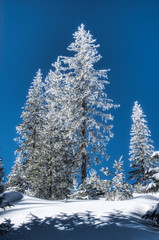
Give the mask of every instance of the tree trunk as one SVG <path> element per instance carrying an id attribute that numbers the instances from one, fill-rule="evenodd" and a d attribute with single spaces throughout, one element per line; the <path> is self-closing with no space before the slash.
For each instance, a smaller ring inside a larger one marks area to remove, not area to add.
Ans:
<path id="1" fill-rule="evenodd" d="M 82 159 L 81 173 L 81 182 L 83 183 L 86 178 L 87 174 L 86 173 L 86 154 L 83 154 Z"/>
<path id="2" fill-rule="evenodd" d="M 82 148 L 81 146 L 82 150 L 82 159 L 81 174 L 81 182 L 83 183 L 87 176 L 86 166 L 87 164 L 86 147 L 86 122 L 85 118 L 86 112 L 86 104 L 84 99 L 82 103 L 83 111 L 83 115 L 84 119 L 82 125 Z"/>

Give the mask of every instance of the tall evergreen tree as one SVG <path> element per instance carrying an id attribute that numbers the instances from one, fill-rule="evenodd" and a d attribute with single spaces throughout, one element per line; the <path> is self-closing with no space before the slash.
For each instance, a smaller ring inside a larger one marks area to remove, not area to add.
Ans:
<path id="1" fill-rule="evenodd" d="M 67 198 L 71 191 L 73 182 L 72 177 L 74 163 L 73 154 L 73 150 L 72 141 L 69 135 L 70 130 L 69 121 L 70 123 L 69 115 L 69 111 L 67 103 L 67 98 L 65 98 L 65 75 L 61 72 L 62 70 L 60 59 L 58 58 L 57 62 L 53 66 L 55 70 L 53 71 L 51 70 L 46 78 L 45 83 L 45 91 L 46 113 L 44 126 L 43 137 L 43 145 L 45 154 L 44 158 L 45 164 L 46 162 L 47 175 L 45 183 L 46 185 L 44 189 L 46 198 L 60 199 Z"/>
<path id="2" fill-rule="evenodd" d="M 148 127 L 146 119 L 142 109 L 139 103 L 136 101 L 133 108 L 132 119 L 132 124 L 131 131 L 130 136 L 131 134 L 130 145 L 130 151 L 129 153 L 130 157 L 129 159 L 130 163 L 130 167 L 133 169 L 128 173 L 130 174 L 129 179 L 131 179 L 135 180 L 134 184 L 136 185 L 138 184 L 144 186 L 145 186 L 148 179 L 147 178 L 147 171 L 151 165 L 151 157 L 154 148 L 152 144 L 153 142 L 151 139 L 151 133 Z"/>
<path id="3" fill-rule="evenodd" d="M 40 173 L 40 169 L 41 149 L 42 144 L 41 140 L 41 136 L 43 124 L 43 116 L 44 112 L 43 105 L 43 87 L 41 70 L 39 70 L 36 75 L 31 85 L 23 111 L 21 115 L 22 122 L 16 129 L 19 136 L 16 140 L 18 142 L 19 146 L 16 152 L 16 156 L 17 156 L 13 170 L 9 176 L 8 187 L 15 187 L 14 184 L 20 181 L 18 184 L 23 188 L 23 190 L 28 188 L 32 188 L 35 182 L 38 183 Z"/>
<path id="4" fill-rule="evenodd" d="M 0 195 L 4 190 L 4 169 L 2 163 L 2 159 L 0 156 Z"/>
<path id="5" fill-rule="evenodd" d="M 93 159 L 97 163 L 99 163 L 102 157 L 108 157 L 106 153 L 106 147 L 108 142 L 113 135 L 111 130 L 113 126 L 108 122 L 113 120 L 113 117 L 110 112 L 107 111 L 112 108 L 116 108 L 118 105 L 114 105 L 112 100 L 108 99 L 107 95 L 105 91 L 105 85 L 109 83 L 106 79 L 107 79 L 107 70 L 96 70 L 94 67 L 95 63 L 101 59 L 101 56 L 96 49 L 100 46 L 95 44 L 95 41 L 89 31 L 85 31 L 83 23 L 78 29 L 78 31 L 73 34 L 75 40 L 68 48 L 69 52 L 70 50 L 76 53 L 71 57 L 60 57 L 64 64 L 65 73 L 67 73 L 66 80 L 69 95 L 67 97 L 69 100 L 69 106 L 71 110 L 72 123 L 71 127 L 73 130 L 73 134 L 74 142 L 76 142 L 76 153 L 78 150 L 78 161 L 81 167 L 81 180 L 83 183 L 86 177 L 87 164 L 91 163 Z"/>

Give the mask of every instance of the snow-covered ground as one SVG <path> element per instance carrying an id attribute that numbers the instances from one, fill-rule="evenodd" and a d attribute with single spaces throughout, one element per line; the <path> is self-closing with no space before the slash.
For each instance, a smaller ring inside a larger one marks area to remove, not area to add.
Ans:
<path id="1" fill-rule="evenodd" d="M 4 235 L 0 236 L 0 239 L 11 240 L 9 239 L 24 240 L 53 240 L 51 239 L 60 240 L 67 240 L 65 239 L 74 240 L 98 240 L 102 239 L 113 240 L 149 240 L 147 239 L 155 240 L 159 240 L 159 226 L 152 222 L 146 220 L 142 220 L 141 217 L 146 211 L 159 202 L 159 194 L 147 195 L 136 195 L 133 199 L 122 201 L 105 201 L 104 199 L 96 200 L 69 200 L 68 202 L 60 201 L 49 201 L 25 196 L 20 200 L 14 203 L 14 207 L 8 208 L 7 206 L 6 210 L 0 209 L 0 224 L 7 219 L 11 220 L 12 227 L 10 231 Z"/>

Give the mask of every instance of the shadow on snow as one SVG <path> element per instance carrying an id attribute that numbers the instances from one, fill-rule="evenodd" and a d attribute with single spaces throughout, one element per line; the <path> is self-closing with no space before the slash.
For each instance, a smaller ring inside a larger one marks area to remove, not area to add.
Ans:
<path id="1" fill-rule="evenodd" d="M 146 221 L 139 218 L 141 217 L 137 215 L 131 216 L 126 216 L 122 215 L 120 211 L 116 212 L 100 219 L 99 219 L 94 216 L 92 212 L 86 212 L 85 214 L 81 214 L 67 215 L 63 213 L 55 218 L 47 217 L 45 219 L 41 219 L 35 216 L 30 213 L 29 218 L 29 222 L 23 224 L 16 229 L 15 229 L 11 223 L 11 229 L 6 233 L 0 236 L 0 239 L 5 240 L 54 240 L 92 240 L 101 240 L 105 239 L 112 240 L 150 240 L 148 239 L 159 240 L 159 227 L 152 222 Z"/>

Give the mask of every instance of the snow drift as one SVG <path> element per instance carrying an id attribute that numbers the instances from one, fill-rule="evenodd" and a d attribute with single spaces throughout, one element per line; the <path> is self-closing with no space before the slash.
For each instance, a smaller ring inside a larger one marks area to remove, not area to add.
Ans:
<path id="1" fill-rule="evenodd" d="M 104 238 L 110 240 L 128 240 L 146 240 L 150 239 L 157 240 L 159 239 L 159 226 L 151 221 L 142 220 L 142 216 L 146 211 L 159 202 L 159 194 L 150 195 L 152 194 L 143 195 L 136 195 L 133 199 L 122 201 L 105 201 L 104 199 L 96 200 L 69 200 L 68 202 L 60 201 L 49 201 L 25 196 L 17 202 L 15 202 L 15 207 L 8 208 L 4 211 L 0 209 L 0 223 L 4 222 L 7 218 L 11 223 L 11 230 L 1 237 L 4 239 L 9 240 L 17 239 L 15 240 L 49 240 L 53 239 L 58 240 L 84 240 L 89 238 L 92 240 L 98 239 L 99 240 Z"/>

